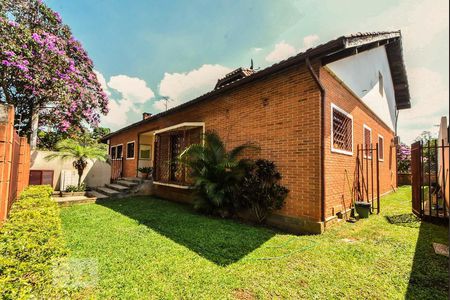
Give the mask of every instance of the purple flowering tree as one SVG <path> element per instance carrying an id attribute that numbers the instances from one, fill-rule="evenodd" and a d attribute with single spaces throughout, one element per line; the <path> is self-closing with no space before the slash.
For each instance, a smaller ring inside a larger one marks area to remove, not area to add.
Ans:
<path id="1" fill-rule="evenodd" d="M 3 0 L 0 5 L 0 101 L 15 105 L 17 117 L 23 124 L 22 130 L 31 135 L 31 144 L 36 142 L 38 127 L 63 133 L 72 132 L 79 132 L 89 127 L 94 128 L 98 126 L 100 119 L 100 114 L 108 114 L 108 99 L 101 87 L 93 70 L 93 63 L 79 41 L 74 38 L 68 26 L 63 24 L 60 16 L 39 0 Z"/>
<path id="2" fill-rule="evenodd" d="M 406 174 L 404 173 L 410 173 L 411 159 L 411 150 L 409 146 L 403 143 L 399 143 L 401 144 L 397 147 L 397 161 L 398 167 L 397 165 L 398 171 L 397 169 L 398 173 Z"/>

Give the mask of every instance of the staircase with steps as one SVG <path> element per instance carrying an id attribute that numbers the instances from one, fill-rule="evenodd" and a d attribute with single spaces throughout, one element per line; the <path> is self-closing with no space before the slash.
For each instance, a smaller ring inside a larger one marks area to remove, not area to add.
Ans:
<path id="1" fill-rule="evenodd" d="M 97 199 L 103 199 L 120 198 L 128 196 L 135 194 L 148 194 L 148 192 L 151 187 L 151 180 L 144 180 L 140 178 L 132 177 L 127 177 L 125 178 L 121 178 L 113 183 L 100 187 L 96 187 L 92 188 L 93 190 L 88 192 L 88 195 Z"/>

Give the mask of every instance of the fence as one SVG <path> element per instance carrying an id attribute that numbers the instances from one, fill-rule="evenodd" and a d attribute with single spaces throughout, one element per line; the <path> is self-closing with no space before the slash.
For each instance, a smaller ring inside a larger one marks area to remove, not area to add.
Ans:
<path id="1" fill-rule="evenodd" d="M 448 219 L 449 214 L 448 209 L 449 205 L 449 201 L 447 193 L 449 181 L 449 145 L 444 142 L 444 140 L 433 142 L 428 141 L 425 145 L 421 142 L 416 142 L 411 145 L 411 160 L 412 182 L 412 211 L 418 216 L 424 219 L 428 219 L 432 221 L 444 220 Z"/>
<path id="2" fill-rule="evenodd" d="M 30 160 L 30 148 L 26 138 L 20 137 L 14 129 L 14 107 L 10 105 L 6 105 L 0 104 L 0 222 L 5 220 L 12 204 L 18 195 L 28 184 Z"/>
<path id="3" fill-rule="evenodd" d="M 380 203 L 379 158 L 379 143 L 367 145 L 357 145 L 356 165 L 354 191 L 354 199 L 357 201 L 367 202 L 371 203 L 371 212 L 379 214 L 380 212 Z"/>

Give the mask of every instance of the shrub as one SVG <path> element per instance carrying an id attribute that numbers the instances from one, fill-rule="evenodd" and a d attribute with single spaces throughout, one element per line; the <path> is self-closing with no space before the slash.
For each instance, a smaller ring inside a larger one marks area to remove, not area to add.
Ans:
<path id="1" fill-rule="evenodd" d="M 238 156 L 246 149 L 255 147 L 248 144 L 244 144 L 234 148 L 227 153 L 225 145 L 218 135 L 213 132 L 209 132 L 204 135 L 203 139 L 204 143 L 191 145 L 180 155 L 179 160 L 183 165 L 189 168 L 190 177 L 194 180 L 194 187 L 196 192 L 196 196 L 194 200 L 194 207 L 198 210 L 208 213 L 217 214 L 223 217 L 229 216 L 233 211 L 234 199 L 238 186 L 244 175 L 248 160 L 244 159 L 239 159 Z"/>
<path id="2" fill-rule="evenodd" d="M 0 230 L 0 274 L 1 298 L 6 299 L 39 298 L 62 298 L 68 293 L 53 284 L 52 271 L 53 264 L 56 260 L 64 257 L 67 253 L 62 237 L 58 204 L 51 199 L 52 189 L 48 186 L 31 186 L 22 192 L 19 198 L 13 205 L 9 217 Z"/>
<path id="3" fill-rule="evenodd" d="M 283 205 L 289 191 L 287 188 L 278 184 L 282 177 L 281 173 L 277 169 L 274 163 L 267 160 L 259 159 L 248 168 L 245 176 L 241 184 L 239 196 L 239 200 L 240 205 L 251 209 L 255 216 L 258 222 L 262 223 L 271 211 L 282 208 Z"/>
<path id="4" fill-rule="evenodd" d="M 86 185 L 87 184 L 84 183 L 80 184 L 80 186 L 73 185 L 69 185 L 67 186 L 65 191 L 68 192 L 82 192 L 86 190 Z"/>

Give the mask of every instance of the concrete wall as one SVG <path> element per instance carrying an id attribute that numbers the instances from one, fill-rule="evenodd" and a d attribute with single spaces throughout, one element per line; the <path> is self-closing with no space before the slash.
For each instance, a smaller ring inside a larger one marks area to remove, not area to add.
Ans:
<path id="1" fill-rule="evenodd" d="M 60 190 L 61 170 L 75 170 L 72 165 L 72 160 L 67 160 L 55 159 L 48 162 L 45 158 L 48 154 L 56 153 L 49 151 L 33 150 L 31 154 L 31 170 L 54 170 L 53 187 L 56 191 Z M 110 182 L 111 170 L 110 165 L 105 162 L 95 160 L 93 161 L 89 161 L 81 180 L 86 183 L 87 186 L 91 187 L 102 186 Z"/>
<path id="2" fill-rule="evenodd" d="M 395 114 L 396 110 L 394 89 L 385 47 L 385 46 L 366 51 L 359 54 L 328 64 L 327 67 L 348 87 L 356 94 L 358 98 L 372 110 L 381 120 L 388 125 L 391 130 L 395 131 Z M 379 74 L 383 75 L 381 82 Z"/>

